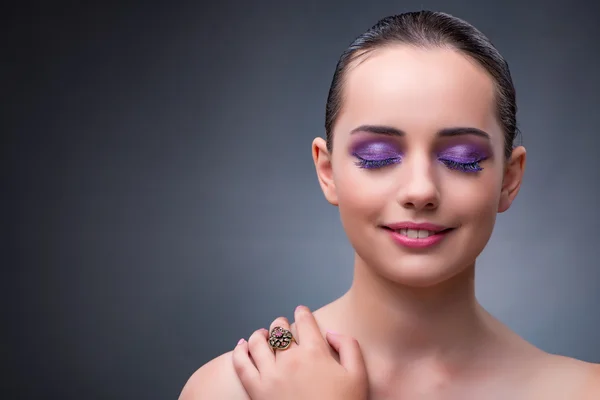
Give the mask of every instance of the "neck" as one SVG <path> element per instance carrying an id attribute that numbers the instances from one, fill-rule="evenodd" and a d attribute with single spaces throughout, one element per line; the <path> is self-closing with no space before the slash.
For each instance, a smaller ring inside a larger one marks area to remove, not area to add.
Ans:
<path id="1" fill-rule="evenodd" d="M 456 276 L 438 285 L 424 288 L 407 287 L 390 281 L 376 273 L 357 257 L 355 264 L 354 280 L 350 289 L 341 299 L 341 304 L 354 318 L 343 323 L 345 330 L 360 341 L 364 353 L 376 355 L 378 359 L 393 360 L 393 364 L 413 363 L 419 360 L 430 360 L 437 364 L 458 366 L 469 362 L 469 358 L 485 344 L 489 345 L 492 338 L 492 326 L 495 320 L 480 306 L 475 297 L 474 278 L 474 263 Z"/>

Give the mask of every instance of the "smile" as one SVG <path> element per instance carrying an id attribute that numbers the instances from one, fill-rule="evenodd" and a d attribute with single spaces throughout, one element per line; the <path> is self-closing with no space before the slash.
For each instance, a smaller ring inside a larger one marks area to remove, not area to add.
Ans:
<path id="1" fill-rule="evenodd" d="M 394 231 L 409 238 L 418 239 L 426 238 L 435 234 L 437 233 L 434 231 L 425 230 L 421 229 L 408 229 L 405 228 L 397 230 Z"/>
<path id="2" fill-rule="evenodd" d="M 437 244 L 446 238 L 447 234 L 454 230 L 454 228 L 449 228 L 438 230 L 419 229 L 407 228 L 393 229 L 389 227 L 383 227 L 389 234 L 394 242 L 404 247 L 413 248 L 426 248 Z"/>

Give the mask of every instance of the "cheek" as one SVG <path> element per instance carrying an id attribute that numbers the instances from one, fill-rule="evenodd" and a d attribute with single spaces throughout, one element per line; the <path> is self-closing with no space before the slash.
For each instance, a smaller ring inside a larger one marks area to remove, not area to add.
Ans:
<path id="1" fill-rule="evenodd" d="M 334 177 L 340 213 L 343 218 L 355 220 L 376 218 L 388 201 L 394 190 L 393 180 L 385 177 L 385 171 L 380 171 L 373 173 L 369 173 L 358 167 L 352 163 L 352 161 L 348 161 L 334 169 Z"/>
<path id="2" fill-rule="evenodd" d="M 500 197 L 500 182 L 495 173 L 490 173 L 476 178 L 472 180 L 455 180 L 452 182 L 447 182 L 444 192 L 445 195 L 442 201 L 446 200 L 446 204 L 458 215 L 460 215 L 460 219 L 471 224 L 492 226 L 496 217 L 498 204 Z"/>

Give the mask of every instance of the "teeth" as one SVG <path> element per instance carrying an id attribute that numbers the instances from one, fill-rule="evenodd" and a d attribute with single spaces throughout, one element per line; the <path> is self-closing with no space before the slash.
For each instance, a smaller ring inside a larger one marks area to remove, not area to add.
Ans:
<path id="1" fill-rule="evenodd" d="M 423 230 L 409 229 L 401 229 L 397 231 L 401 234 L 410 238 L 416 239 L 417 238 L 426 238 L 436 233 L 432 231 Z"/>

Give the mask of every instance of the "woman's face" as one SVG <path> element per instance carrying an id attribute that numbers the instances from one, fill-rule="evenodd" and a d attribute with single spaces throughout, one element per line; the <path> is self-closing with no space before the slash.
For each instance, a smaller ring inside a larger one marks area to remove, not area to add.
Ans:
<path id="1" fill-rule="evenodd" d="M 312 149 L 322 186 L 329 201 L 339 207 L 342 223 L 351 243 L 361 260 L 391 280 L 414 286 L 430 286 L 450 278 L 472 265 L 490 238 L 497 212 L 506 210 L 518 190 L 524 165 L 524 148 L 520 160 L 505 163 L 503 132 L 497 120 L 494 83 L 491 77 L 471 59 L 451 49 L 418 49 L 401 45 L 377 50 L 355 63 L 346 71 L 341 111 L 335 124 L 332 155 L 326 153 L 323 142 L 316 142 Z M 404 223 L 428 223 L 439 226 L 416 230 L 401 230 Z"/>

